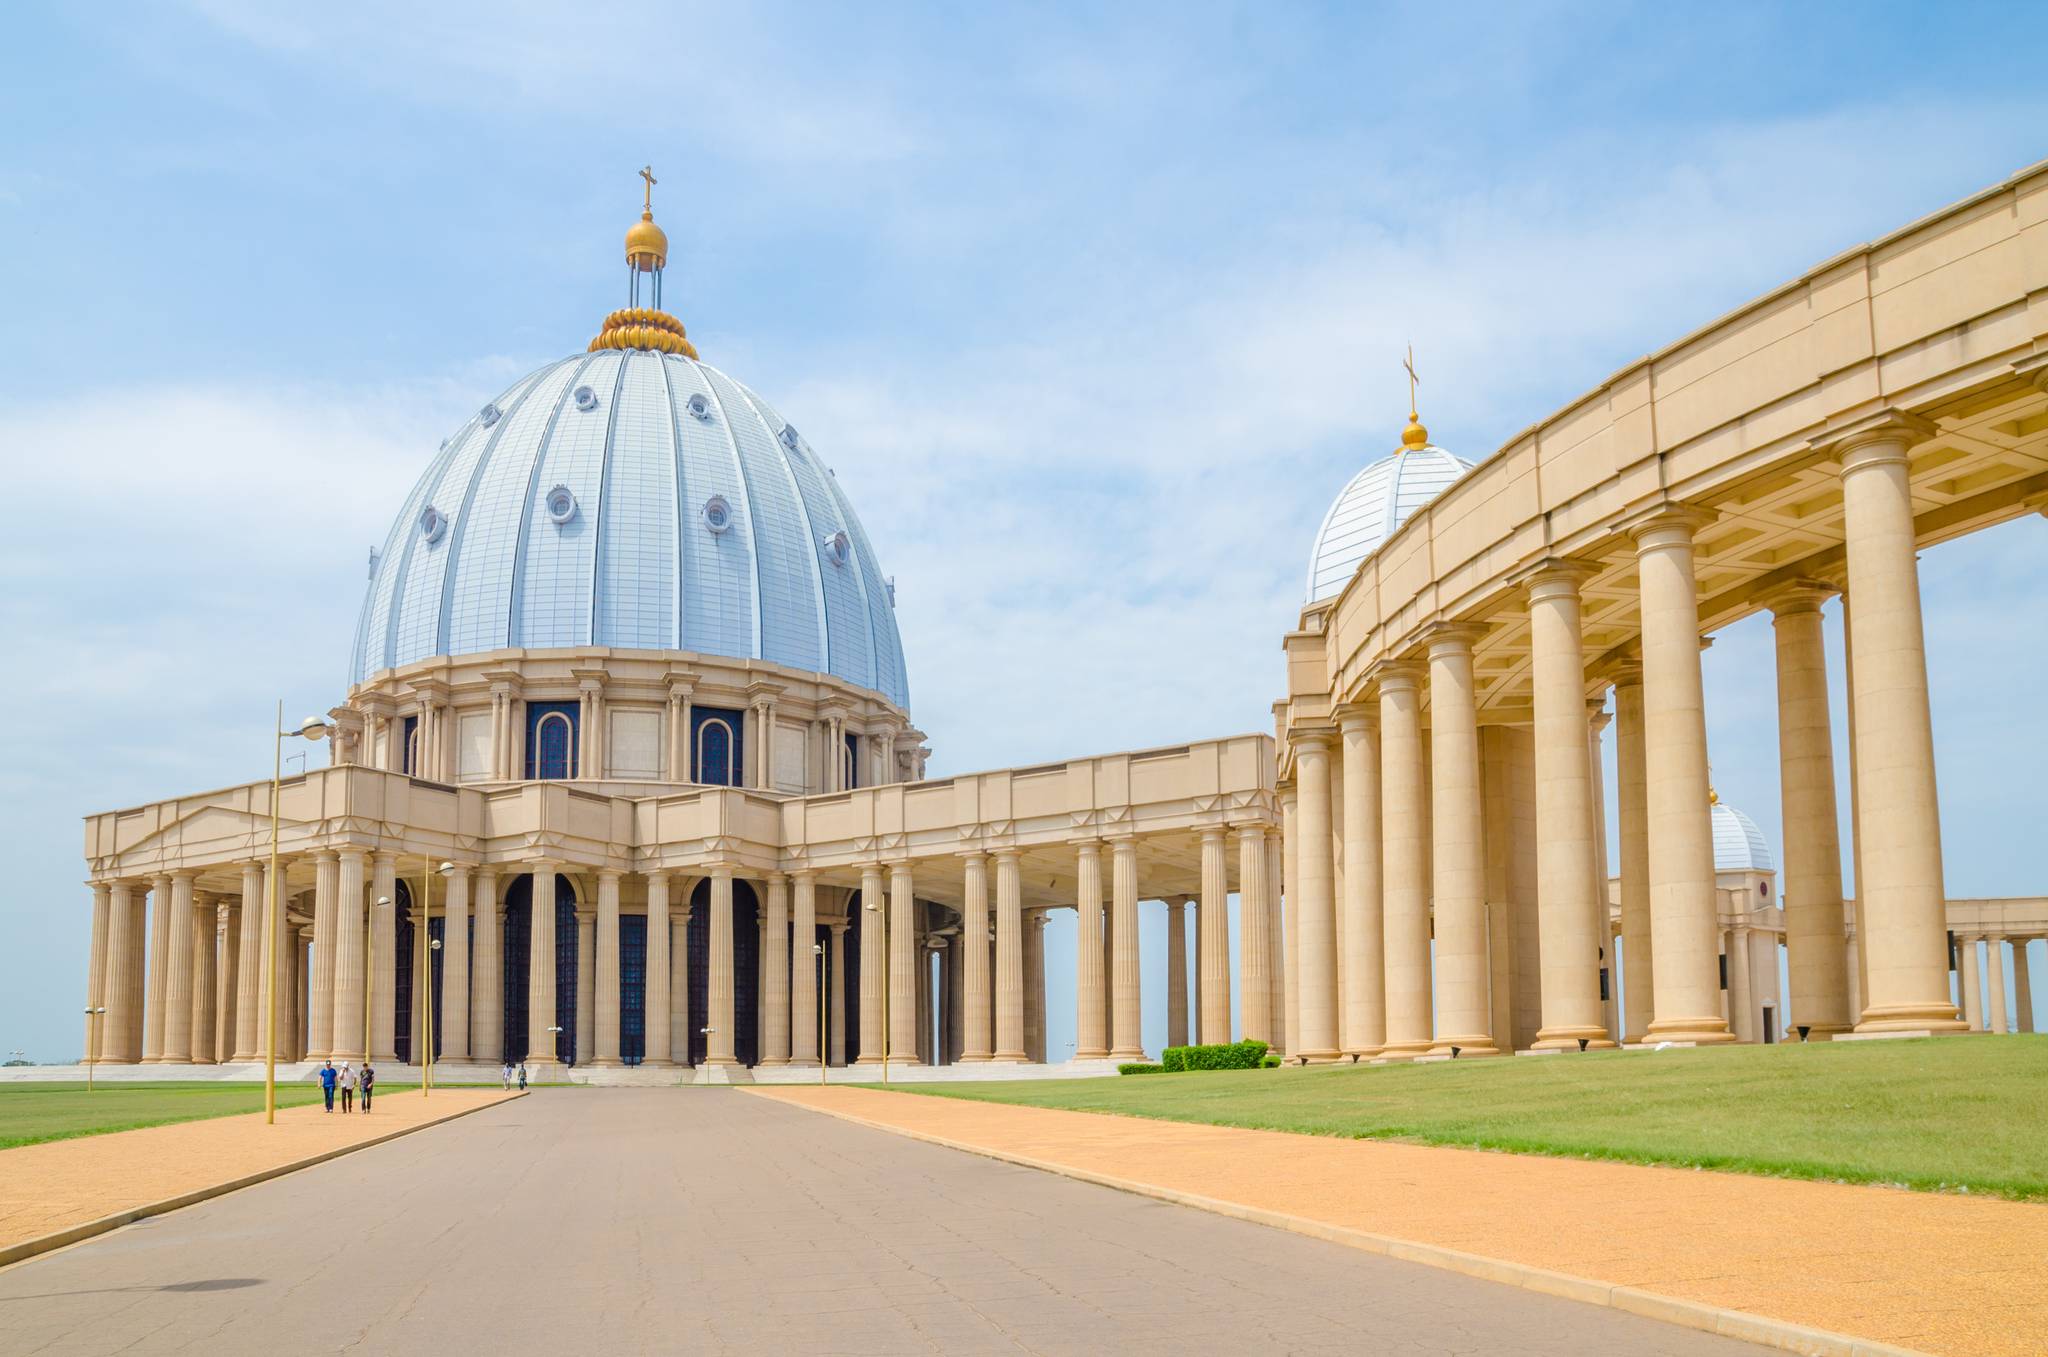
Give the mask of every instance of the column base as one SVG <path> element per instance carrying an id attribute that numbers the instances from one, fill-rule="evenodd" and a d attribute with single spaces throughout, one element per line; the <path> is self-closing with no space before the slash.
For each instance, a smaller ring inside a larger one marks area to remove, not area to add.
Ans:
<path id="1" fill-rule="evenodd" d="M 1667 1021 L 1652 1020 L 1642 1044 L 1654 1045 L 1660 1043 L 1684 1043 L 1695 1045 L 1730 1044 L 1738 1040 L 1735 1034 L 1727 1029 L 1725 1020 L 1718 1017 L 1710 1018 L 1674 1018 Z"/>
<path id="2" fill-rule="evenodd" d="M 1907 1031 L 1958 1032 L 1973 1030 L 1972 1025 L 1957 1015 L 1954 1007 L 1908 1006 L 1903 1005 L 1883 1010 L 1866 1009 L 1864 1018 L 1854 1025 L 1853 1032 L 1861 1034 Z"/>
<path id="3" fill-rule="evenodd" d="M 1572 1052 L 1580 1051 L 1582 1039 L 1586 1050 L 1613 1049 L 1615 1044 L 1605 1026 L 1569 1027 L 1539 1030 L 1537 1038 L 1528 1049 L 1539 1052 L 1551 1051 Z"/>
<path id="4" fill-rule="evenodd" d="M 1095 1049 L 1077 1049 L 1074 1058 L 1078 1060 L 1098 1060 L 1111 1058 L 1108 1050 L 1104 1048 Z M 962 1057 L 967 1059 L 972 1057 Z"/>
<path id="5" fill-rule="evenodd" d="M 1490 1037 L 1474 1037 L 1466 1039 L 1439 1040 L 1430 1049 L 1427 1055 L 1417 1059 L 1470 1059 L 1499 1056 L 1500 1052 L 1492 1043 Z"/>
<path id="6" fill-rule="evenodd" d="M 664 1058 L 643 1058 L 640 1062 L 640 1068 L 666 1068 L 675 1067 L 678 1062 Z"/>
<path id="7" fill-rule="evenodd" d="M 625 1063 L 622 1058 L 604 1057 L 597 1057 L 589 1062 L 589 1067 L 600 1069 L 625 1068 Z"/>
<path id="8" fill-rule="evenodd" d="M 1019 1051 L 1010 1052 L 1006 1051 L 998 1051 L 990 1059 L 992 1063 L 1028 1063 L 1026 1053 Z M 1142 1053 L 1137 1057 L 1132 1058 L 1142 1058 Z"/>

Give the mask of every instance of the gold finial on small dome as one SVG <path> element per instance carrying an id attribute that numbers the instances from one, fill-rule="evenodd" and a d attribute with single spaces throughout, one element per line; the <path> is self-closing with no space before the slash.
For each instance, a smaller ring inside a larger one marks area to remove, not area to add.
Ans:
<path id="1" fill-rule="evenodd" d="M 1721 802 L 1717 792 L 1710 783 L 1709 790 L 1709 799 L 1710 805 L 1717 805 Z"/>
<path id="2" fill-rule="evenodd" d="M 1416 390 L 1419 380 L 1415 370 L 1411 343 L 1408 347 L 1404 367 L 1409 378 L 1411 410 L 1408 423 L 1402 433 L 1402 450 L 1418 449 L 1428 446 L 1429 438 L 1428 431 L 1419 421 L 1416 402 Z"/>
<path id="3" fill-rule="evenodd" d="M 641 219 L 628 230 L 625 239 L 626 259 L 639 272 L 652 272 L 665 267 L 668 243 L 665 232 L 653 222 L 651 210 L 651 189 L 657 182 L 651 171 L 651 165 L 639 172 L 646 185 Z"/>

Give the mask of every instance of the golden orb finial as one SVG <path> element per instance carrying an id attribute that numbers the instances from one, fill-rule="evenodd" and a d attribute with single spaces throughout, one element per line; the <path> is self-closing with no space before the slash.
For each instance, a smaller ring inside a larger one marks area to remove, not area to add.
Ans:
<path id="1" fill-rule="evenodd" d="M 651 207 L 651 189 L 657 182 L 651 171 L 651 165 L 639 172 L 645 183 L 643 211 L 640 221 L 629 228 L 625 238 L 626 257 L 629 264 L 640 272 L 651 273 L 665 267 L 668 242 L 665 232 L 653 222 Z"/>
<path id="2" fill-rule="evenodd" d="M 1428 445 L 1429 437 L 1427 430 L 1419 421 L 1416 400 L 1416 387 L 1420 381 L 1413 365 L 1412 343 L 1408 347 L 1404 365 L 1409 380 L 1411 409 L 1408 423 L 1402 432 L 1402 450 L 1419 449 Z"/>

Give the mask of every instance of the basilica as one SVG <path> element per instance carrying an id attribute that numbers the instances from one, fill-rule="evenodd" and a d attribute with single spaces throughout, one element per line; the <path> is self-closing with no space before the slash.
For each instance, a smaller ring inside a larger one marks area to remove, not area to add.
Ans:
<path id="1" fill-rule="evenodd" d="M 884 560 L 812 439 L 752 388 L 703 360 L 660 294 L 669 248 L 648 192 L 625 241 L 626 296 L 583 351 L 543 365 L 484 403 L 430 455 L 373 556 L 341 703 L 278 736 L 325 740 L 330 766 L 87 816 L 86 1060 L 106 1067 L 340 1060 L 528 1067 L 547 1077 L 668 1082 L 812 1078 L 846 1064 L 909 1079 L 1105 1073 L 1144 1057 L 1143 1015 L 1163 1010 L 1169 1043 L 1258 1038 L 1298 1064 L 2031 1028 L 2026 941 L 2048 934 L 2048 900 L 1945 897 L 1917 553 L 2048 506 L 2048 165 L 1838 257 L 1643 359 L 1474 460 L 1435 446 L 1417 414 L 1339 490 L 1319 530 L 1306 523 L 1303 604 L 1279 638 L 1281 688 L 1267 730 L 931 779 Z M 1716 628 L 1767 612 L 1778 659 L 1752 695 L 1779 735 L 1784 861 L 1710 786 L 1699 653 Z M 1045 919 L 1076 911 L 1074 1052 L 1047 1052 Z M 1846 614 L 1847 709 L 1830 708 L 1821 608 Z M 1164 993 L 1141 986 L 1139 909 L 1165 911 Z"/>

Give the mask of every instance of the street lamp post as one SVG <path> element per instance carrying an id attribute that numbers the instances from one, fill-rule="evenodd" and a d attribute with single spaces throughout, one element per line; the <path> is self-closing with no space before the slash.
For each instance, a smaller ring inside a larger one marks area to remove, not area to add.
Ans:
<path id="1" fill-rule="evenodd" d="M 97 1023 L 106 1010 L 103 1006 L 85 1008 L 84 1012 L 88 1019 L 88 1046 L 86 1063 L 88 1074 L 88 1092 L 92 1092 L 94 1088 L 94 1067 L 98 1062 Z"/>
<path id="2" fill-rule="evenodd" d="M 559 1049 L 560 1043 L 560 1033 L 565 1029 L 559 1025 L 550 1025 L 546 1030 L 553 1035 L 553 1062 L 559 1066 L 561 1062 Z"/>
<path id="3" fill-rule="evenodd" d="M 278 865 L 281 798 L 282 744 L 285 738 L 301 737 L 311 740 L 324 739 L 332 728 L 316 716 L 308 716 L 297 730 L 275 729 L 273 777 L 271 792 L 271 836 L 263 932 L 264 945 L 263 986 L 267 999 L 265 1022 L 265 1123 L 274 1125 L 276 1108 L 275 1079 L 278 1000 L 276 954 L 282 928 Z M 275 725 L 281 728 L 283 703 L 279 700 Z"/>

